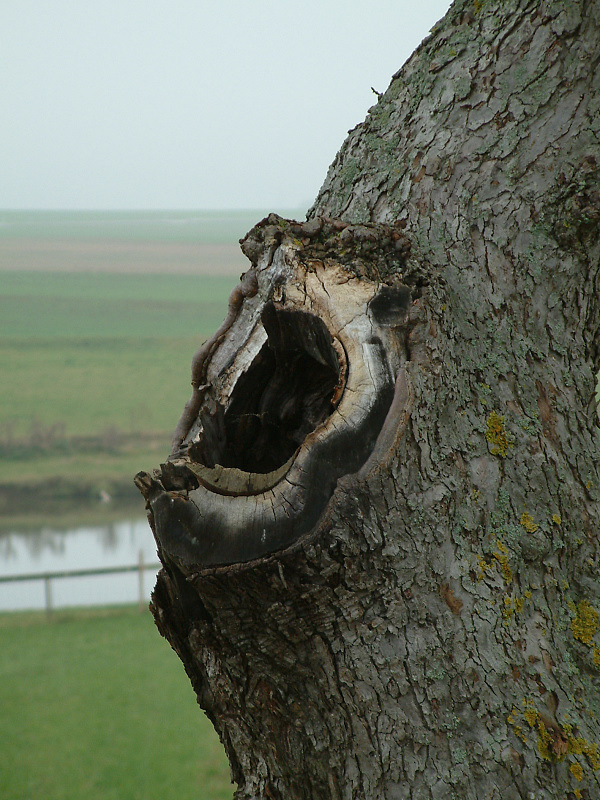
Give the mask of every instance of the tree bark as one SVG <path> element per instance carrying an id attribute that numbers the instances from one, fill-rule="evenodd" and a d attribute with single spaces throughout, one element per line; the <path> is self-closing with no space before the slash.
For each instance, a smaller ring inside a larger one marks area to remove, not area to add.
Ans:
<path id="1" fill-rule="evenodd" d="M 238 799 L 539 800 L 600 797 L 599 446 L 595 393 L 600 317 L 600 1 L 457 0 L 342 146 L 305 224 L 268 217 L 241 244 L 253 265 L 231 300 L 229 319 L 194 359 L 194 392 L 176 432 L 173 453 L 159 473 L 135 478 L 145 496 L 163 564 L 151 604 L 159 629 L 181 657 L 199 700 L 226 746 Z"/>

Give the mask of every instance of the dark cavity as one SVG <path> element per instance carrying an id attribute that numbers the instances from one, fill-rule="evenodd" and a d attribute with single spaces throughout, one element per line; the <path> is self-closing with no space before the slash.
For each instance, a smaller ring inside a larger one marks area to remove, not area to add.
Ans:
<path id="1" fill-rule="evenodd" d="M 230 403 L 226 411 L 219 405 L 212 413 L 205 411 L 200 413 L 204 429 L 201 441 L 190 448 L 189 456 L 211 468 L 216 464 L 249 472 L 268 473 L 283 465 L 295 452 L 309 433 L 319 426 L 333 411 L 333 396 L 340 379 L 340 365 L 330 334 L 324 322 L 319 317 L 302 311 L 277 309 L 273 304 L 267 304 L 261 316 L 268 338 L 248 370 L 240 376 L 232 392 Z"/>

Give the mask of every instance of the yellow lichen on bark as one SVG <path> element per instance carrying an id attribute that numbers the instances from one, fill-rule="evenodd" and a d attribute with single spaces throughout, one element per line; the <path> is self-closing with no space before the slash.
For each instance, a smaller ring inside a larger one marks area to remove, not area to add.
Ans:
<path id="1" fill-rule="evenodd" d="M 498 561 L 504 580 L 507 585 L 511 583 L 512 579 L 512 571 L 509 564 L 508 550 L 501 540 L 497 540 L 496 544 L 499 552 L 493 552 L 492 556 Z"/>
<path id="2" fill-rule="evenodd" d="M 577 762 L 575 762 L 570 765 L 570 771 L 573 775 L 577 781 L 581 781 L 583 778 L 583 770 L 582 765 Z"/>
<path id="3" fill-rule="evenodd" d="M 511 442 L 505 428 L 505 417 L 492 411 L 487 419 L 486 440 L 491 444 L 490 451 L 492 455 L 497 455 L 503 458 L 506 457 L 508 450 L 511 445 Z"/>
<path id="4" fill-rule="evenodd" d="M 572 609 L 576 615 L 571 621 L 571 629 L 574 637 L 585 644 L 589 645 L 599 626 L 599 613 L 584 599 L 576 606 L 572 604 Z"/>
<path id="5" fill-rule="evenodd" d="M 520 523 L 525 530 L 529 533 L 533 533 L 537 531 L 539 527 L 534 521 L 532 516 L 528 512 L 524 512 L 521 516 Z"/>
<path id="6" fill-rule="evenodd" d="M 545 724 L 538 715 L 537 721 L 538 737 L 537 747 L 540 755 L 544 760 L 552 761 L 552 753 L 551 748 L 553 743 L 553 739 Z"/>

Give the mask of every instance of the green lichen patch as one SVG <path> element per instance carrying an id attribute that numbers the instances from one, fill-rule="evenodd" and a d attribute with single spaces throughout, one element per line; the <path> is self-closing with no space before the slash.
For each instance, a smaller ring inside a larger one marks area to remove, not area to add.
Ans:
<path id="1" fill-rule="evenodd" d="M 476 389 L 478 394 L 478 398 L 480 402 L 484 407 L 488 405 L 489 400 L 491 396 L 491 386 L 487 383 L 480 382 L 476 384 Z"/>
<path id="2" fill-rule="evenodd" d="M 589 242 L 597 239 L 600 222 L 600 168 L 593 155 L 587 155 L 582 161 L 574 173 L 569 177 L 563 174 L 559 175 L 555 189 L 548 205 L 548 209 L 544 217 L 544 222 L 550 229 L 559 245 L 565 248 L 585 250 Z"/>

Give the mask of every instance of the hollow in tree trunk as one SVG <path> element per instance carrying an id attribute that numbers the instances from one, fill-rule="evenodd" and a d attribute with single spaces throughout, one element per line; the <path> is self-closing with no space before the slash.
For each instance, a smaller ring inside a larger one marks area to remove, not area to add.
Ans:
<path id="1" fill-rule="evenodd" d="M 193 392 L 176 429 L 172 454 L 155 475 L 135 478 L 145 496 L 162 564 L 151 605 L 159 628 L 181 657 L 202 707 L 213 722 L 229 758 L 238 800 L 402 800 L 541 800 L 600 797 L 599 460 L 595 393 L 600 315 L 600 4 L 599 0 L 474 2 L 458 0 L 344 144 L 305 223 L 267 216 L 242 241 L 250 267 L 232 296 L 226 321 L 193 358 Z"/>

